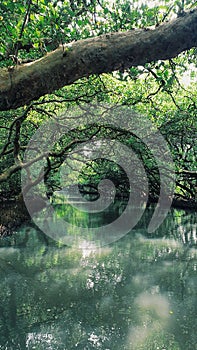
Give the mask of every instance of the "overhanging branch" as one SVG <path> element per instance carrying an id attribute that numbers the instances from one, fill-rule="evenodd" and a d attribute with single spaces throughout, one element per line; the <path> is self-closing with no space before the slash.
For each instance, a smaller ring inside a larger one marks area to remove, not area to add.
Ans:
<path id="1" fill-rule="evenodd" d="M 5 110 L 14 109 L 29 103 L 34 100 L 48 93 L 50 93 L 83 77 L 87 77 L 93 74 L 107 73 L 116 70 L 144 64 L 153 61 L 168 59 L 175 57 L 181 52 L 197 46 L 197 8 L 174 20 L 152 30 L 148 29 L 147 30 L 139 29 L 123 32 L 112 33 L 71 43 L 63 48 L 61 47 L 42 58 L 30 63 L 13 67 L 0 69 L 0 111 Z"/>

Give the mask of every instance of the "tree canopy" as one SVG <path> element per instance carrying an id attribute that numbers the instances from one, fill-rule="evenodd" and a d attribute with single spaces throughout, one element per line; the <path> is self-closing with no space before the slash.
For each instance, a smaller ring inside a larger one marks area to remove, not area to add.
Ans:
<path id="1" fill-rule="evenodd" d="M 196 188 L 196 102 L 197 92 L 196 88 L 197 48 L 197 14 L 196 1 L 172 1 L 168 0 L 152 1 L 123 0 L 119 1 L 95 0 L 60 1 L 50 0 L 23 0 L 16 1 L 2 0 L 0 6 L 0 28 L 1 32 L 0 45 L 0 171 L 0 193 L 2 198 L 14 198 L 21 193 L 20 175 L 21 169 L 28 169 L 23 157 L 29 141 L 43 122 L 64 112 L 64 123 L 72 114 L 72 110 L 76 107 L 82 111 L 86 105 L 98 103 L 122 105 L 141 115 L 146 115 L 167 141 L 175 164 L 176 182 L 175 196 L 195 204 Z M 88 125 L 84 124 L 68 133 L 58 142 L 46 161 L 45 180 L 49 194 L 59 187 L 59 171 L 66 156 L 79 143 L 97 137 L 108 136 L 134 149 L 144 165 L 149 181 L 151 198 L 158 198 L 160 189 L 158 167 L 149 150 L 127 130 L 118 129 L 111 126 Z M 120 185 L 120 192 L 124 192 L 127 181 L 115 165 L 94 161 L 85 168 L 80 178 L 81 183 L 93 182 L 97 185 L 104 175 L 110 176 L 112 180 L 116 178 Z M 73 181 L 71 174 L 66 185 Z M 30 188 L 34 183 L 29 175 Z M 35 157 L 35 165 L 39 159 Z"/>
<path id="2" fill-rule="evenodd" d="M 64 45 L 46 55 L 42 58 L 29 63 L 14 66 L 0 71 L 1 82 L 0 89 L 0 109 L 5 110 L 22 106 L 44 95 L 64 86 L 72 83 L 80 78 L 87 77 L 93 74 L 100 74 L 114 71 L 118 69 L 124 70 L 134 66 L 144 65 L 153 61 L 169 59 L 176 57 L 181 52 L 191 48 L 197 46 L 197 10 L 193 10 L 182 15 L 176 19 L 152 29 L 147 28 L 116 32 L 105 34 L 90 38 L 74 41 L 66 45 Z M 18 56 L 13 56 L 16 60 Z"/>

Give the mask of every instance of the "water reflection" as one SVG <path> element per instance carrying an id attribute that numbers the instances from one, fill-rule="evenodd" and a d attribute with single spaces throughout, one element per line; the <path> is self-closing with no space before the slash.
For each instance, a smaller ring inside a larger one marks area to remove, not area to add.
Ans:
<path id="1" fill-rule="evenodd" d="M 167 219 L 155 236 L 148 236 L 143 228 L 149 218 L 144 216 L 138 228 L 117 242 L 105 247 L 97 249 L 92 242 L 82 241 L 80 249 L 69 248 L 53 241 L 30 225 L 22 228 L 15 236 L 1 241 L 0 256 L 0 350 L 36 349 L 71 350 L 75 349 L 146 350 L 166 349 L 171 350 L 194 350 L 196 346 L 196 313 L 197 309 L 196 298 L 196 271 L 197 267 L 195 243 L 195 213 L 172 210 Z M 182 238 L 187 236 L 186 241 Z"/>

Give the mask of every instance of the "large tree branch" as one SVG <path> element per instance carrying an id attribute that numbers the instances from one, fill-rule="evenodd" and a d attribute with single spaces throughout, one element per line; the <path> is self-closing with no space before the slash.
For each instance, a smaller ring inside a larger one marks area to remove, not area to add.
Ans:
<path id="1" fill-rule="evenodd" d="M 181 52 L 191 48 L 197 46 L 197 8 L 172 21 L 152 30 L 142 30 L 140 29 L 123 32 L 112 33 L 96 37 L 78 41 L 64 47 L 61 47 L 42 58 L 33 62 L 11 68 L 6 68 L 0 69 L 0 110 L 5 110 L 17 108 L 26 104 L 46 94 L 72 83 L 78 79 L 83 77 L 87 77 L 93 74 L 98 74 L 145 64 L 145 63 L 162 59 L 169 59 L 175 57 Z"/>

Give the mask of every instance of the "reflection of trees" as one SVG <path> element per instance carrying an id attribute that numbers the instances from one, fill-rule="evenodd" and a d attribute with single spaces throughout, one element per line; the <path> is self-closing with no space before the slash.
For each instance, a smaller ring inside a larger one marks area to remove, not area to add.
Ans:
<path id="1" fill-rule="evenodd" d="M 165 222 L 166 230 L 170 229 L 170 219 L 172 232 L 167 240 L 161 237 L 153 238 L 148 238 L 139 234 L 142 230 L 129 234 L 118 242 L 97 252 L 81 251 L 60 246 L 48 238 L 44 239 L 41 233 L 32 228 L 28 234 L 26 229 L 2 244 L 11 246 L 1 248 L 0 330 L 0 345 L 10 349 L 25 348 L 27 334 L 29 334 L 29 348 L 36 344 L 36 349 L 49 349 L 50 343 L 54 350 L 73 349 L 101 349 L 108 348 L 116 350 L 130 350 L 135 339 L 136 349 L 156 349 L 156 346 L 179 349 L 193 349 L 195 342 L 194 318 L 196 309 L 195 302 L 195 252 L 188 245 L 185 249 L 181 241 L 174 239 L 172 230 L 176 230 L 177 221 L 176 212 L 173 212 L 174 224 L 170 215 Z M 145 330 L 144 339 L 137 340 L 139 331 Z M 182 215 L 182 219 L 185 225 L 186 216 Z M 193 223 L 193 215 L 187 217 Z"/>
<path id="2" fill-rule="evenodd" d="M 149 237 L 158 237 L 173 238 L 181 242 L 186 245 L 190 246 L 196 246 L 197 242 L 196 229 L 196 219 L 195 212 L 191 210 L 191 211 L 171 209 L 164 221 L 156 231 L 152 234 L 146 235 Z M 140 221 L 137 225 L 137 229 L 143 229 L 144 227 L 148 227 L 148 224 L 152 215 L 154 211 L 154 206 L 150 206 L 148 210 L 145 211 Z"/>

